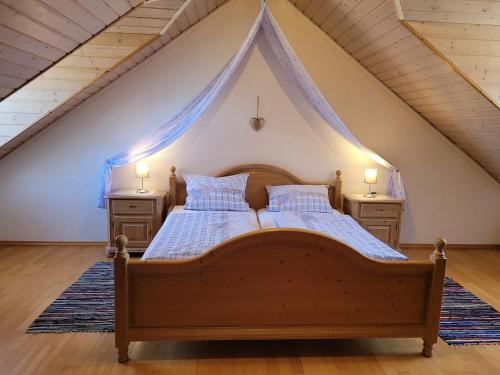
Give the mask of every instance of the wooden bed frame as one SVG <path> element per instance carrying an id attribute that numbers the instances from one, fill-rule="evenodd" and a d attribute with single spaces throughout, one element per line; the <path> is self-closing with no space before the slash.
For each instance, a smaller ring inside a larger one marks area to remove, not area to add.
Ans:
<path id="1" fill-rule="evenodd" d="M 306 230 L 290 229 L 273 229 L 247 233 L 223 242 L 199 257 L 183 260 L 148 261 L 130 260 L 126 249 L 127 239 L 124 235 L 116 238 L 118 249 L 114 260 L 116 328 L 115 339 L 119 362 L 128 362 L 128 346 L 130 341 L 273 339 L 407 337 L 423 337 L 423 356 L 430 357 L 437 337 L 446 261 L 444 250 L 446 242 L 441 239 L 435 242 L 435 250 L 428 262 L 402 261 L 379 261 L 365 257 L 347 245 L 330 237 Z M 259 209 L 267 204 L 265 185 L 292 184 L 304 184 L 298 178 L 276 167 L 252 164 L 233 168 L 220 176 L 246 172 L 250 174 L 246 198 L 252 208 Z M 177 179 L 173 167 L 170 179 L 170 207 L 185 203 L 185 184 Z M 331 205 L 341 210 L 341 172 L 337 171 L 337 177 L 330 191 Z"/>

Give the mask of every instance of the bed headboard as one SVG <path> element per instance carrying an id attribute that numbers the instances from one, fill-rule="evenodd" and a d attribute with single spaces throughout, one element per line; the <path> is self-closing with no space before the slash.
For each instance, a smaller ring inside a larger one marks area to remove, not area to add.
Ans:
<path id="1" fill-rule="evenodd" d="M 336 170 L 336 178 L 334 182 L 314 182 L 316 183 L 305 182 L 288 172 L 280 168 L 274 166 L 262 164 L 245 164 L 227 170 L 217 175 L 217 177 L 221 177 L 243 173 L 249 173 L 249 177 L 246 192 L 246 199 L 252 209 L 256 210 L 267 207 L 268 199 L 266 185 L 306 184 L 323 184 L 329 186 L 329 196 L 332 207 L 338 210 L 342 211 L 342 202 L 341 189 L 342 183 L 340 170 Z M 169 209 L 176 205 L 184 205 L 186 200 L 186 185 L 184 181 L 177 178 L 175 166 L 170 168 L 171 174 L 169 178 L 170 199 L 169 204 Z"/>

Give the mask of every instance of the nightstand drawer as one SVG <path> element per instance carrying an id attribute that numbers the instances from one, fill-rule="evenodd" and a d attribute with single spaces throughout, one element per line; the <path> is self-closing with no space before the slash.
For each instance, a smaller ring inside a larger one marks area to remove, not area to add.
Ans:
<path id="1" fill-rule="evenodd" d="M 392 217 L 394 218 L 399 217 L 400 211 L 400 204 L 382 204 L 378 203 L 374 204 L 366 203 L 362 203 L 360 207 L 360 217 Z"/>
<path id="2" fill-rule="evenodd" d="M 113 208 L 113 214 L 136 214 L 153 215 L 154 211 L 154 200 L 112 200 Z"/>

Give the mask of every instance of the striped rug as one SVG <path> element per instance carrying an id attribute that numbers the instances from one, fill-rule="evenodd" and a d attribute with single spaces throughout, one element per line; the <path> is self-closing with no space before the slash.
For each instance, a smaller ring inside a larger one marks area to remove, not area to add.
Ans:
<path id="1" fill-rule="evenodd" d="M 447 277 L 445 280 L 439 328 L 439 336 L 450 345 L 471 345 L 494 344 L 500 344 L 500 313 L 496 311 L 493 307 L 484 302 L 452 279 Z"/>
<path id="2" fill-rule="evenodd" d="M 99 332 L 114 332 L 114 293 L 113 264 L 109 262 L 97 262 L 82 274 L 79 279 L 68 288 L 32 323 L 26 332 L 31 334 L 40 333 Z"/>
<path id="3" fill-rule="evenodd" d="M 111 262 L 98 262 L 91 267 L 37 318 L 28 329 L 26 333 L 101 332 L 114 332 L 113 266 Z M 500 314 L 492 307 L 484 302 L 450 278 L 446 278 L 444 290 L 439 335 L 444 340 L 451 345 L 494 344 L 500 344 Z"/>

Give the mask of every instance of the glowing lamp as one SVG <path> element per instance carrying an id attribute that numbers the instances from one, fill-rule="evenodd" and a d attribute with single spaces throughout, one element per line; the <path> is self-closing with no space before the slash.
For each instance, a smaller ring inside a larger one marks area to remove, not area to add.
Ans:
<path id="1" fill-rule="evenodd" d="M 369 185 L 369 189 L 368 193 L 363 196 L 367 198 L 371 198 L 375 197 L 375 193 L 371 193 L 371 185 L 377 183 L 377 169 L 373 169 L 369 168 L 364 170 L 364 182 Z"/>
<path id="2" fill-rule="evenodd" d="M 147 163 L 143 162 L 138 162 L 136 165 L 136 176 L 137 178 L 141 178 L 141 188 L 136 190 L 138 194 L 139 193 L 144 194 L 144 193 L 148 193 L 148 191 L 144 189 L 144 178 L 149 178 L 149 168 Z"/>

